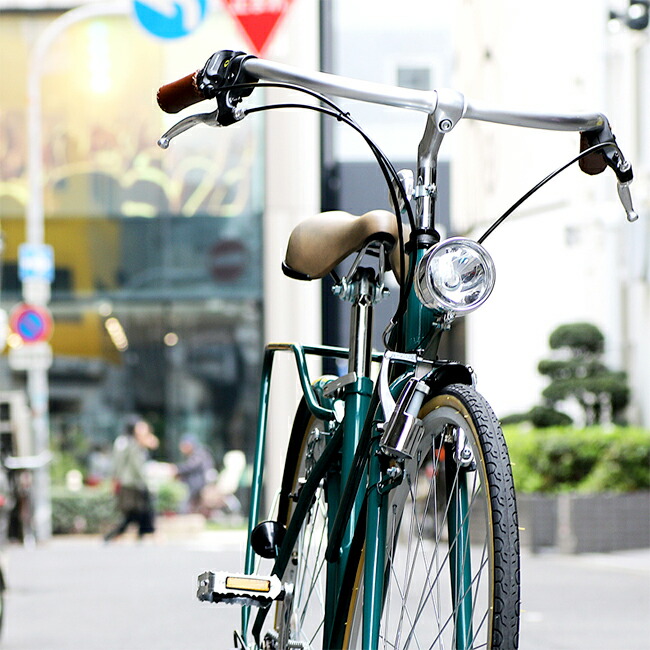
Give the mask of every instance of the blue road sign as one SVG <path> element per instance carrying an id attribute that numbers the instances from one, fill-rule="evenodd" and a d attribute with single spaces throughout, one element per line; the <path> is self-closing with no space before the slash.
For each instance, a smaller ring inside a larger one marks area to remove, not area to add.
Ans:
<path id="1" fill-rule="evenodd" d="M 207 12 L 207 0 L 134 0 L 134 13 L 137 20 L 145 30 L 158 37 L 168 39 L 172 39 L 184 37 L 196 30 L 205 19 Z"/>
<path id="2" fill-rule="evenodd" d="M 25 343 L 33 343 L 48 340 L 52 331 L 52 318 L 49 312 L 46 308 L 32 305 L 18 304 L 12 311 L 10 319 L 11 329 L 20 336 Z"/>
<path id="3" fill-rule="evenodd" d="M 18 251 L 18 271 L 19 279 L 23 282 L 31 280 L 44 280 L 51 283 L 54 279 L 54 255 L 53 248 L 46 244 L 32 244 L 24 243 L 19 246 Z"/>

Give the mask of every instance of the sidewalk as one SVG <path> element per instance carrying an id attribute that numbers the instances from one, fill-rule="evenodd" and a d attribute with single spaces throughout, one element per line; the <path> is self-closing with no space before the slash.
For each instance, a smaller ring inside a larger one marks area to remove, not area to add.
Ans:
<path id="1" fill-rule="evenodd" d="M 31 550 L 15 546 L 6 550 L 8 589 L 2 650 L 167 650 L 225 649 L 232 648 L 232 631 L 239 623 L 239 608 L 200 603 L 195 599 L 196 577 L 204 570 L 240 569 L 243 565 L 244 531 L 220 531 L 186 535 L 168 535 L 153 543 L 125 539 L 106 546 L 98 537 L 61 537 Z M 554 553 L 522 555 L 522 587 L 521 650 L 647 650 L 650 646 L 650 549 L 605 555 L 566 556 Z"/>
<path id="2" fill-rule="evenodd" d="M 522 582 L 521 649 L 529 650 L 648 650 L 650 646 L 650 548 L 609 554 L 564 555 L 557 553 L 534 554 L 522 553 Z"/>
<path id="3" fill-rule="evenodd" d="M 244 534 L 238 531 L 215 534 L 204 534 L 191 538 L 173 537 L 139 543 L 132 538 L 121 539 L 106 546 L 99 537 L 56 537 L 50 542 L 34 549 L 11 547 L 6 554 L 6 574 L 9 586 L 6 596 L 5 625 L 1 650 L 167 650 L 226 649 L 232 647 L 232 631 L 239 623 L 239 607 L 221 607 L 199 602 L 195 597 L 197 576 L 207 569 L 223 569 L 242 566 Z"/>

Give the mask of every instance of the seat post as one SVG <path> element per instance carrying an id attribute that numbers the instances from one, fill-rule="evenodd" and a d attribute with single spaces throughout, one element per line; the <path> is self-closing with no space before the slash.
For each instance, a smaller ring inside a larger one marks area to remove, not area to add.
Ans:
<path id="1" fill-rule="evenodd" d="M 376 286 L 376 277 L 375 272 L 372 268 L 360 267 L 354 273 L 351 283 L 353 287 L 352 310 L 350 324 L 350 352 L 348 368 L 348 373 L 354 373 L 358 377 L 370 377 L 372 342 L 372 332 Z"/>

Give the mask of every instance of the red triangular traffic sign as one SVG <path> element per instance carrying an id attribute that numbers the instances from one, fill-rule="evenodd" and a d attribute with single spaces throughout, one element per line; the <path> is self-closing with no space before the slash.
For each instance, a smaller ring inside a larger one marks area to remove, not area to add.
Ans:
<path id="1" fill-rule="evenodd" d="M 293 0 L 223 0 L 227 9 L 240 25 L 254 49 L 256 54 L 261 55 L 268 44 L 271 35 Z"/>

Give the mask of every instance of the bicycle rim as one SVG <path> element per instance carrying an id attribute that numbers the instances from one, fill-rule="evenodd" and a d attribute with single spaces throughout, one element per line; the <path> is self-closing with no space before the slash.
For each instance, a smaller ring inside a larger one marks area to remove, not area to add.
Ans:
<path id="1" fill-rule="evenodd" d="M 379 648 L 426 648 L 450 650 L 468 649 L 515 650 L 518 646 L 519 608 L 519 541 L 514 488 L 505 442 L 498 422 L 487 402 L 469 386 L 453 385 L 426 403 L 421 412 L 425 433 L 413 459 L 405 464 L 403 482 L 388 495 L 388 516 L 385 581 Z M 361 648 L 362 587 L 358 570 L 357 584 L 352 592 L 343 648 Z M 460 430 L 464 433 L 467 447 L 471 452 L 471 462 L 463 466 L 454 460 Z M 467 515 L 458 519 L 459 486 L 463 480 L 467 486 Z M 465 525 L 470 541 L 464 554 L 454 531 Z M 458 577 L 453 578 L 452 564 L 465 573 L 465 583 L 459 591 Z M 363 552 L 357 560 L 362 564 Z"/>

